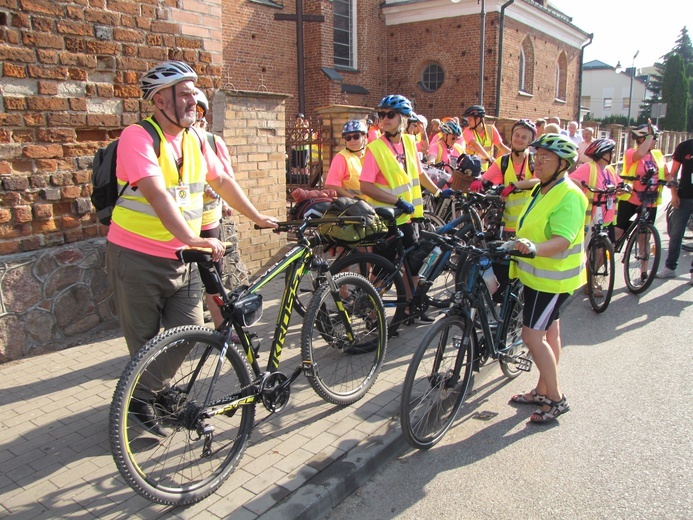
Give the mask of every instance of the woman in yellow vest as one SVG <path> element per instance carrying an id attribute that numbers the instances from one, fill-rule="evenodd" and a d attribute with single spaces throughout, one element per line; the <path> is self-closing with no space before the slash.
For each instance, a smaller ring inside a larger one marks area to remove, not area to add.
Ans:
<path id="1" fill-rule="evenodd" d="M 635 140 L 636 147 L 627 150 L 624 156 L 624 166 L 622 172 L 623 177 L 635 177 L 639 180 L 625 182 L 632 183 L 632 193 L 627 194 L 619 201 L 616 220 L 615 236 L 617 241 L 629 227 L 631 218 L 639 209 L 641 205 L 640 195 L 645 191 L 645 186 L 641 181 L 648 171 L 655 171 L 649 181 L 652 185 L 659 180 L 665 181 L 668 174 L 666 159 L 660 150 L 655 148 L 657 143 L 657 138 L 660 132 L 654 124 L 646 123 L 631 130 L 631 138 Z M 662 186 L 657 188 L 659 195 L 655 202 L 648 203 L 647 221 L 654 224 L 657 212 L 657 207 L 661 200 Z M 649 269 L 649 259 L 641 260 L 642 280 L 646 280 Z M 639 246 L 644 249 L 644 243 Z"/>
<path id="2" fill-rule="evenodd" d="M 504 144 L 498 131 L 494 125 L 487 126 L 484 120 L 486 114 L 484 106 L 478 105 L 473 105 L 466 109 L 463 116 L 468 121 L 469 127 L 464 129 L 464 139 L 466 143 L 467 153 L 478 155 L 482 163 L 482 171 L 486 171 L 491 163 L 494 161 L 496 156 L 510 153 L 510 149 Z"/>
<path id="3" fill-rule="evenodd" d="M 535 253 L 533 258 L 519 258 L 511 264 L 510 277 L 518 277 L 525 287 L 524 298 L 522 339 L 527 346 L 539 371 L 539 380 L 532 391 L 513 396 L 510 401 L 521 404 L 536 404 L 542 406 L 530 416 L 530 422 L 541 423 L 549 422 L 570 409 L 558 381 L 557 366 L 561 349 L 559 309 L 572 292 L 586 282 L 584 246 L 584 218 L 587 200 L 581 189 L 568 179 L 566 173 L 577 159 L 577 147 L 568 137 L 555 134 L 545 134 L 530 145 L 536 148 L 535 175 L 541 183 L 532 190 L 531 196 L 519 216 L 514 248 L 523 253 Z"/>
<path id="4" fill-rule="evenodd" d="M 405 248 L 412 246 L 416 241 L 414 226 L 411 222 L 411 217 L 424 217 L 421 185 L 436 196 L 450 197 L 454 191 L 447 189 L 441 192 L 424 171 L 418 158 L 414 136 L 404 133 L 412 108 L 411 103 L 407 98 L 400 95 L 389 95 L 382 99 L 377 108 L 383 135 L 367 145 L 360 180 L 360 189 L 366 200 L 375 207 L 396 207 L 404 212 L 397 219 L 397 224 L 403 235 L 403 244 Z M 388 249 L 382 255 L 392 260 L 396 252 Z"/>
<path id="5" fill-rule="evenodd" d="M 325 188 L 334 189 L 340 197 L 348 197 L 352 198 L 361 196 L 360 185 L 360 178 L 362 166 L 362 159 L 365 152 L 366 138 L 368 130 L 365 124 L 359 120 L 350 120 L 341 128 L 346 147 L 333 157 L 325 182 Z"/>

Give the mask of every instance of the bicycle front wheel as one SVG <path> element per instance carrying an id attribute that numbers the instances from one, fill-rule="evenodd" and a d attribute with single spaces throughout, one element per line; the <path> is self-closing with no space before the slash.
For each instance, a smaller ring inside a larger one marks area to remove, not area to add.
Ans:
<path id="1" fill-rule="evenodd" d="M 412 447 L 419 449 L 429 449 L 440 441 L 451 425 L 468 392 L 473 371 L 472 354 L 472 335 L 473 328 L 466 318 L 459 316 L 449 316 L 432 325 L 412 358 L 403 384 L 400 412 L 401 427 L 408 442 Z"/>
<path id="2" fill-rule="evenodd" d="M 514 379 L 523 371 L 523 367 L 527 366 L 531 356 L 527 347 L 522 339 L 524 295 L 524 286 L 517 282 L 513 288 L 513 294 L 507 304 L 510 307 L 504 312 L 504 316 L 507 316 L 508 325 L 506 331 L 506 347 L 499 359 L 499 365 L 504 375 L 509 379 Z"/>
<path id="3" fill-rule="evenodd" d="M 311 386 L 325 401 L 340 405 L 349 405 L 361 399 L 375 382 L 382 367 L 387 345 L 387 324 L 383 305 L 376 290 L 364 277 L 353 273 L 341 273 L 333 276 L 338 291 L 335 299 L 327 285 L 320 286 L 309 305 L 303 324 L 301 336 L 301 349 L 304 371 Z M 339 307 L 346 311 L 354 337 L 349 339 Z"/>
<path id="4" fill-rule="evenodd" d="M 659 264 L 661 253 L 661 243 L 658 231 L 651 223 L 641 223 L 628 239 L 624 255 L 624 276 L 627 287 L 633 294 L 638 294 L 647 290 L 654 280 Z"/>
<path id="5" fill-rule="evenodd" d="M 588 287 L 588 295 L 590 303 L 594 311 L 598 313 L 604 312 L 607 308 L 612 297 L 615 277 L 615 268 L 614 249 L 612 244 L 608 237 L 604 236 L 591 237 L 588 249 L 588 267 L 587 271 Z"/>
<path id="6" fill-rule="evenodd" d="M 224 344 L 224 335 L 205 327 L 183 326 L 165 331 L 148 342 L 127 365 L 117 385 L 110 410 L 109 429 L 112 452 L 116 464 L 125 481 L 138 493 L 149 500 L 166 505 L 182 505 L 197 502 L 214 492 L 230 474 L 241 459 L 253 427 L 255 403 L 243 405 L 215 414 L 212 407 L 218 409 L 233 399 L 252 396 L 250 371 L 246 358 L 231 345 L 227 350 L 225 362 L 221 363 L 220 352 Z"/>

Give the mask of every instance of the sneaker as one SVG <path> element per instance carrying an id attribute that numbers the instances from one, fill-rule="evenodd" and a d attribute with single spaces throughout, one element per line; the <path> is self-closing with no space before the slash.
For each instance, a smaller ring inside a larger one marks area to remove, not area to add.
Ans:
<path id="1" fill-rule="evenodd" d="M 656 273 L 656 278 L 661 279 L 672 278 L 676 278 L 676 271 L 667 267 L 665 267 Z"/>
<path id="2" fill-rule="evenodd" d="M 128 411 L 136 422 L 146 430 L 155 435 L 161 437 L 165 437 L 170 433 L 160 425 L 157 418 L 153 407 L 150 403 L 133 399 L 130 403 Z"/>

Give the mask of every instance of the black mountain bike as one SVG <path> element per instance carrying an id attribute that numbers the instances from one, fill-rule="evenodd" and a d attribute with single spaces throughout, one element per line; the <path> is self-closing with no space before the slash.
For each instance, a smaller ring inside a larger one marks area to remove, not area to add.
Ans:
<path id="1" fill-rule="evenodd" d="M 117 385 L 110 411 L 109 431 L 113 457 L 122 476 L 135 491 L 149 500 L 166 505 L 182 505 L 199 501 L 214 492 L 232 472 L 242 457 L 254 425 L 255 409 L 259 402 L 271 413 L 280 412 L 289 402 L 291 385 L 301 373 L 305 374 L 311 386 L 324 400 L 339 405 L 348 405 L 361 399 L 373 385 L 381 369 L 387 346 L 387 328 L 383 306 L 378 294 L 368 280 L 356 274 L 331 275 L 328 266 L 314 255 L 303 234 L 307 227 L 330 222 L 355 223 L 359 219 L 345 218 L 280 223 L 277 232 L 296 231 L 298 243 L 280 260 L 250 285 L 228 294 L 211 263 L 211 254 L 197 250 L 183 250 L 179 256 L 183 262 L 195 262 L 215 275 L 220 295 L 219 304 L 224 321 L 217 330 L 198 326 L 183 326 L 164 331 L 142 347 L 126 367 Z M 285 342 L 298 286 L 302 277 L 311 267 L 319 269 L 321 282 L 308 307 L 301 334 L 301 363 L 287 374 L 280 371 L 280 358 Z M 261 288 L 286 270 L 290 272 L 290 283 L 285 286 L 266 369 L 262 370 L 258 362 L 259 340 L 248 328 L 260 318 L 262 310 Z M 131 409 L 132 403 L 148 406 L 156 421 L 148 424 Z"/>
<path id="2" fill-rule="evenodd" d="M 433 324 L 422 340 L 410 363 L 404 382 L 400 410 L 401 427 L 411 447 L 427 450 L 440 441 L 451 425 L 471 387 L 473 373 L 486 363 L 497 360 L 505 376 L 513 379 L 522 371 L 529 371 L 533 363 L 521 338 L 522 325 L 523 287 L 517 280 L 505 286 L 501 307 L 498 313 L 484 278 L 484 272 L 493 261 L 508 261 L 509 256 L 525 256 L 516 251 L 499 250 L 492 244 L 489 250 L 465 245 L 457 246 L 466 257 L 460 268 L 454 304 L 447 312 L 447 316 Z"/>
<path id="3" fill-rule="evenodd" d="M 656 172 L 650 169 L 642 178 L 621 176 L 622 180 L 640 180 L 645 187 L 645 191 L 635 193 L 640 201 L 640 206 L 633 221 L 625 232 L 614 244 L 615 252 L 620 253 L 625 244 L 625 249 L 622 260 L 626 285 L 629 291 L 635 294 L 639 294 L 647 290 L 654 280 L 659 264 L 661 256 L 661 241 L 659 233 L 655 226 L 648 221 L 649 211 L 648 205 L 657 201 L 659 187 L 665 185 L 666 181 L 658 180 L 654 184 L 650 182 Z"/>

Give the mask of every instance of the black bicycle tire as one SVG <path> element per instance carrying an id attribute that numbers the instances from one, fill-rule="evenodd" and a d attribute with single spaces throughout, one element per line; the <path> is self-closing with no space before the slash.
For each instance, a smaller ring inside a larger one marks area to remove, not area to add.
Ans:
<path id="1" fill-rule="evenodd" d="M 608 307 L 612 298 L 615 280 L 615 254 L 613 245 L 608 237 L 603 236 L 596 239 L 592 236 L 588 251 L 588 269 L 587 274 L 588 282 L 588 296 L 592 309 L 598 313 L 603 313 Z M 603 246 L 605 252 L 605 256 L 608 256 L 608 264 L 607 268 L 609 273 L 607 287 L 602 289 L 604 295 L 602 299 L 597 299 L 594 293 L 595 285 L 593 279 L 594 265 L 596 261 L 594 256 L 599 247 Z"/>
<path id="2" fill-rule="evenodd" d="M 623 261 L 624 265 L 624 277 L 628 290 L 634 294 L 640 294 L 647 290 L 654 280 L 659 265 L 661 254 L 661 240 L 658 232 L 655 226 L 648 221 L 639 225 L 628 239 L 624 253 Z M 655 251 L 654 258 L 652 262 L 652 267 L 649 269 L 647 278 L 641 285 L 635 286 L 630 278 L 629 267 L 629 260 L 636 242 L 637 243 L 638 237 L 645 229 L 649 231 L 653 238 L 655 246 Z"/>
<path id="3" fill-rule="evenodd" d="M 338 405 L 350 405 L 363 398 L 373 385 L 382 367 L 387 348 L 387 327 L 383 305 L 377 292 L 370 282 L 363 276 L 353 273 L 340 273 L 333 276 L 333 280 L 338 289 L 348 284 L 354 285 L 364 292 L 372 306 L 366 312 L 368 321 L 375 322 L 376 330 L 375 345 L 366 349 L 347 347 L 342 350 L 335 346 L 327 345 L 319 354 L 316 350 L 313 333 L 324 339 L 326 332 L 323 327 L 316 327 L 316 321 L 320 319 L 320 313 L 325 313 L 326 300 L 332 296 L 328 285 L 322 285 L 316 292 L 308 307 L 301 333 L 301 350 L 304 372 L 311 386 L 318 395 L 326 401 Z M 361 381 L 352 388 L 339 390 L 335 387 L 343 387 L 347 383 L 334 381 L 328 383 L 324 376 L 327 361 L 341 365 L 333 373 L 343 375 L 351 381 L 357 381 L 360 376 L 354 376 L 352 372 L 346 370 L 346 365 L 352 361 L 356 365 L 364 366 L 364 373 Z M 351 320 L 355 333 L 358 318 L 352 315 Z M 333 338 L 335 343 L 340 338 Z M 371 316 L 374 311 L 375 319 Z"/>
<path id="4" fill-rule="evenodd" d="M 224 336 L 210 328 L 197 326 L 183 326 L 164 331 L 143 346 L 125 368 L 115 390 L 109 414 L 109 435 L 113 457 L 120 473 L 133 490 L 150 501 L 171 506 L 177 506 L 198 502 L 216 491 L 238 465 L 247 446 L 254 424 L 255 404 L 241 406 L 230 417 L 241 411 L 240 425 L 227 444 L 232 446 L 219 467 L 212 475 L 193 485 L 189 481 L 175 487 L 156 478 L 165 479 L 160 470 L 145 473 L 146 469 L 142 460 L 134 461 L 136 443 L 141 443 L 142 438 L 130 437 L 133 422 L 129 418 L 129 407 L 133 392 L 141 376 L 151 363 L 156 363 L 159 355 L 164 353 L 178 341 L 189 340 L 219 351 L 224 343 Z M 227 350 L 225 367 L 229 367 L 238 379 L 238 386 L 249 395 L 252 390 L 250 369 L 246 358 L 231 344 Z M 180 442 L 190 441 L 189 431 L 181 426 L 160 442 L 163 450 L 172 447 L 175 437 Z M 166 457 L 162 457 L 162 465 L 171 461 Z M 223 432 L 215 430 L 216 440 Z M 189 456 L 193 449 L 179 457 Z M 195 453 L 202 453 L 199 448 Z"/>
<path id="5" fill-rule="evenodd" d="M 473 372 L 472 349 L 472 340 L 473 328 L 470 321 L 466 317 L 455 315 L 445 317 L 432 325 L 422 340 L 411 360 L 404 380 L 400 408 L 400 421 L 402 430 L 407 441 L 414 449 L 428 450 L 441 440 L 452 424 L 469 390 Z M 419 367 L 424 360 L 426 353 L 435 350 L 434 356 L 440 357 L 440 342 L 431 349 L 431 344 L 444 330 L 448 336 L 452 327 L 458 327 L 462 332 L 463 342 L 467 340 L 463 348 L 458 348 L 457 353 L 464 352 L 466 359 L 462 367 L 464 371 L 456 393 L 447 396 L 440 393 L 449 391 L 442 388 L 442 384 L 449 373 L 447 369 L 442 380 L 439 373 L 440 366 L 434 368 L 435 373 L 425 370 L 427 384 L 422 378 L 420 386 L 425 393 L 420 397 L 412 397 Z M 412 420 L 413 415 L 426 396 L 432 396 L 433 415 L 424 414 L 421 420 L 434 422 L 434 431 L 430 434 L 420 435 L 417 426 L 422 422 L 417 420 Z M 441 407 L 449 404 L 444 402 L 448 399 L 453 400 L 452 407 L 444 410 L 445 416 L 439 423 Z M 434 379 L 435 383 L 431 389 L 427 388 Z"/>
<path id="6" fill-rule="evenodd" d="M 388 279 L 392 279 L 397 297 L 396 301 L 385 300 L 383 303 L 386 307 L 393 305 L 395 309 L 391 319 L 388 323 L 388 333 L 391 335 L 397 331 L 401 323 L 405 320 L 406 314 L 406 307 L 408 303 L 404 279 L 400 273 L 391 262 L 383 257 L 373 253 L 356 252 L 336 261 L 331 265 L 330 270 L 332 274 L 343 272 L 348 268 L 361 264 L 359 268 L 359 274 L 363 275 L 363 264 L 367 264 L 382 270 L 383 275 Z"/>
<path id="7" fill-rule="evenodd" d="M 512 307 L 506 312 L 516 313 L 515 317 L 519 326 L 516 325 L 515 333 L 522 333 L 523 312 L 524 302 L 524 286 L 518 284 L 517 295 L 511 295 L 510 299 L 508 303 Z M 511 380 L 519 376 L 524 371 L 518 368 L 513 368 L 514 364 L 507 361 L 500 357 L 499 362 L 501 370 L 506 377 Z M 519 345 L 514 347 L 508 347 L 504 354 L 510 356 L 517 355 L 516 350 Z M 510 328 L 514 325 L 510 323 L 505 333 L 506 346 L 508 343 L 508 337 L 510 333 Z M 523 342 L 525 349 L 522 357 L 530 358 L 528 347 Z M 510 320 L 514 317 L 511 315 Z"/>

